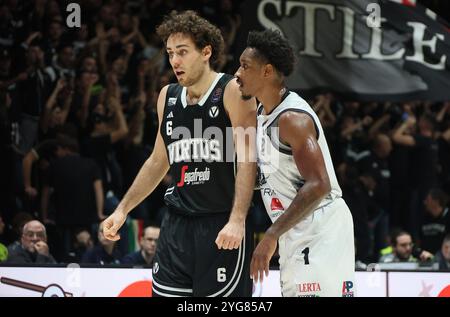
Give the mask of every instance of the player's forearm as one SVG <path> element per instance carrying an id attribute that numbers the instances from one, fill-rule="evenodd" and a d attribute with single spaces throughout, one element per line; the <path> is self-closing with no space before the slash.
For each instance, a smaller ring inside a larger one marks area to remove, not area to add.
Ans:
<path id="1" fill-rule="evenodd" d="M 300 189 L 291 204 L 287 209 L 284 214 L 279 217 L 269 228 L 266 233 L 277 239 L 283 234 L 310 215 L 331 190 L 329 182 L 323 181 L 318 181 L 314 182 L 306 182 L 304 186 Z"/>
<path id="2" fill-rule="evenodd" d="M 167 162 L 163 160 L 154 157 L 150 157 L 145 163 L 142 167 L 135 179 L 133 183 L 120 203 L 117 209 L 121 210 L 127 214 L 135 207 L 145 199 L 156 187 L 160 182 L 167 172 L 169 167 Z"/>
<path id="3" fill-rule="evenodd" d="M 241 162 L 243 163 L 238 163 L 238 167 L 235 184 L 235 191 L 232 211 L 230 217 L 230 221 L 237 221 L 241 222 L 245 221 L 249 209 L 253 194 L 253 190 L 255 182 L 256 174 L 256 163 L 250 162 Z"/>

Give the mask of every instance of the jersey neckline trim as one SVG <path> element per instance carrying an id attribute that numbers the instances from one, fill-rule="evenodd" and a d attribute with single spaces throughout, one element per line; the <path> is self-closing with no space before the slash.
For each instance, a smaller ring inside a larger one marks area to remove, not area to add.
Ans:
<path id="1" fill-rule="evenodd" d="M 197 105 L 202 106 L 204 105 L 212 91 L 215 87 L 224 74 L 225 73 L 218 73 L 216 77 L 205 94 L 202 98 L 197 104 Z M 185 87 L 183 87 L 181 94 L 181 101 L 183 108 L 186 108 L 188 106 L 187 101 L 187 88 Z"/>

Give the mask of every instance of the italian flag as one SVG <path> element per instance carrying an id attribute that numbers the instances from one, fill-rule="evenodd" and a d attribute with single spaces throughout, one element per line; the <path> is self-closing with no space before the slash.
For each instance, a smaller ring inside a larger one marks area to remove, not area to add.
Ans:
<path id="1" fill-rule="evenodd" d="M 128 228 L 128 248 L 129 252 L 134 252 L 139 250 L 140 246 L 139 242 L 143 234 L 144 225 L 144 221 L 139 219 L 135 219 L 129 218 L 126 223 Z"/>

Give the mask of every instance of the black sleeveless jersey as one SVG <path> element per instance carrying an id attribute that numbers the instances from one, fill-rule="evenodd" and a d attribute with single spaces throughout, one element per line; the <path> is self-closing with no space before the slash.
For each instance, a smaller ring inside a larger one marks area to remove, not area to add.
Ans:
<path id="1" fill-rule="evenodd" d="M 186 99 L 187 89 L 178 84 L 171 84 L 168 88 L 160 131 L 166 147 L 167 155 L 170 166 L 169 172 L 172 178 L 172 182 L 165 194 L 165 201 L 167 205 L 182 213 L 193 215 L 230 212 L 234 195 L 235 169 L 235 154 L 231 122 L 224 108 L 223 99 L 225 88 L 233 76 L 219 73 L 203 98 L 195 105 L 187 105 Z"/>

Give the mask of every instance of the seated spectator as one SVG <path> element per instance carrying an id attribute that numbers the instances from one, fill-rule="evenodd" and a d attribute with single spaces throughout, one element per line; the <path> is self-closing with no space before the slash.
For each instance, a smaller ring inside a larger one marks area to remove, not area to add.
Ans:
<path id="1" fill-rule="evenodd" d="M 445 236 L 450 233 L 450 216 L 449 209 L 447 206 L 448 202 L 448 198 L 445 192 L 437 188 L 435 188 L 430 190 L 424 202 L 426 213 L 421 226 L 420 237 L 421 247 L 433 253 L 434 254 L 441 248 L 442 242 Z"/>
<path id="2" fill-rule="evenodd" d="M 21 240 L 21 246 L 12 251 L 9 255 L 6 263 L 11 264 L 27 264 L 32 263 L 36 264 L 53 263 L 57 263 L 49 252 L 49 249 L 47 243 L 47 238 L 45 226 L 40 222 L 36 220 L 32 220 L 24 225 Z"/>
<path id="3" fill-rule="evenodd" d="M 379 259 L 379 263 L 406 262 L 417 262 L 419 258 L 421 261 L 427 261 L 433 258 L 433 255 L 427 251 L 419 249 L 414 247 L 411 235 L 407 232 L 400 229 L 398 229 L 393 231 L 391 239 L 392 253 L 384 255 Z"/>
<path id="4" fill-rule="evenodd" d="M 78 142 L 74 139 L 67 137 L 61 141 L 60 150 L 60 157 L 51 163 L 47 171 L 42 190 L 41 205 L 42 219 L 46 222 L 55 222 L 60 241 L 60 246 L 55 256 L 61 262 L 71 250 L 72 242 L 76 230 L 80 228 L 89 228 L 99 220 L 104 219 L 103 210 L 103 203 L 104 201 L 102 183 L 99 169 L 94 160 L 80 156 L 78 153 Z M 53 197 L 54 209 L 55 210 L 53 220 L 50 214 L 50 207 L 51 196 Z"/>
<path id="5" fill-rule="evenodd" d="M 99 264 L 103 265 L 108 264 L 119 264 L 121 256 L 120 251 L 116 247 L 116 241 L 111 241 L 105 238 L 103 234 L 103 230 L 100 225 L 98 232 L 98 239 L 99 243 L 89 250 L 85 252 L 81 259 L 81 263 L 92 264 Z"/>
<path id="6" fill-rule="evenodd" d="M 152 265 L 157 245 L 158 237 L 159 239 L 160 228 L 153 226 L 149 226 L 144 229 L 144 233 L 140 240 L 140 244 L 141 248 L 140 250 L 129 254 L 124 257 L 121 261 L 122 264 L 145 265 Z"/>
<path id="7" fill-rule="evenodd" d="M 450 270 L 450 234 L 447 234 L 444 239 L 441 248 L 436 254 L 434 259 L 437 264 L 438 262 L 439 268 L 439 270 Z"/>
<path id="8" fill-rule="evenodd" d="M 80 263 L 81 259 L 83 255 L 86 251 L 91 250 L 94 246 L 94 244 L 91 235 L 88 230 L 84 229 L 81 229 L 75 233 L 73 247 L 71 251 L 69 252 L 68 257 L 66 261 L 68 263 Z"/>

